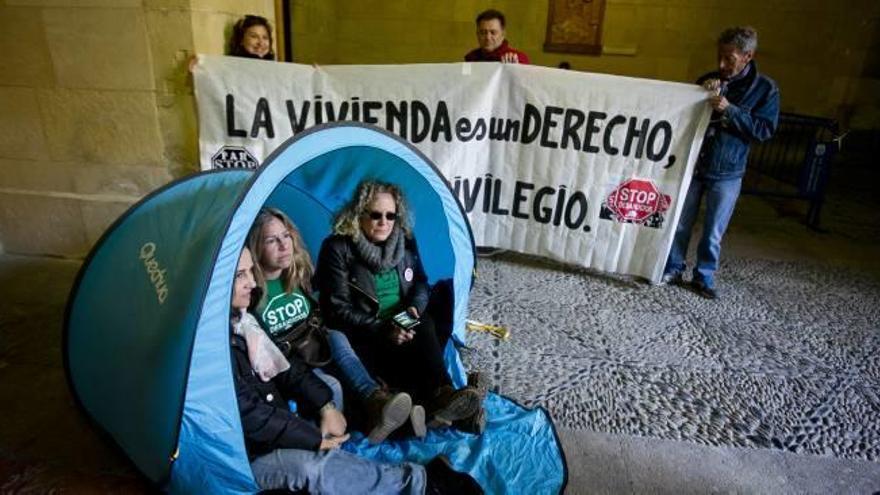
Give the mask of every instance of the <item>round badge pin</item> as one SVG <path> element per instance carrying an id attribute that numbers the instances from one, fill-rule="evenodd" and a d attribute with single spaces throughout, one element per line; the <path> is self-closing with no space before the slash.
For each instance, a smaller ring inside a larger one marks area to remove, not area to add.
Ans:
<path id="1" fill-rule="evenodd" d="M 406 268 L 404 272 L 404 277 L 407 282 L 411 282 L 413 279 L 413 272 L 412 268 Z"/>

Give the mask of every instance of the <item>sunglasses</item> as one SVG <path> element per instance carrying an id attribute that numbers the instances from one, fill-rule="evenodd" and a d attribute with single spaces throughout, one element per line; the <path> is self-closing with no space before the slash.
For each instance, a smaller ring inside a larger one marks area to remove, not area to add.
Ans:
<path id="1" fill-rule="evenodd" d="M 376 221 L 380 220 L 383 216 L 383 213 L 378 211 L 371 211 L 367 213 L 367 214 L 370 219 Z M 384 212 L 384 218 L 388 221 L 395 221 L 398 216 L 396 212 Z"/>

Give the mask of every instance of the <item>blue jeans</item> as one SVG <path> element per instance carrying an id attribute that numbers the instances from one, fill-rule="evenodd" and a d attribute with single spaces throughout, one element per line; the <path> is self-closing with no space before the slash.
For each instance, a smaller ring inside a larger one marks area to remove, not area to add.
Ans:
<path id="1" fill-rule="evenodd" d="M 337 379 L 321 369 L 316 368 L 312 370 L 316 376 L 320 379 L 331 389 L 332 395 L 332 400 L 337 410 L 343 411 L 344 409 L 343 389 L 340 383 Z M 293 412 L 297 411 L 294 407 Z"/>
<path id="2" fill-rule="evenodd" d="M 697 218 L 702 198 L 706 195 L 706 209 L 702 234 L 697 249 L 697 261 L 693 271 L 693 281 L 704 284 L 708 287 L 714 287 L 714 274 L 717 269 L 721 248 L 721 241 L 728 225 L 741 189 L 742 179 L 712 180 L 694 177 L 689 187 L 683 206 L 670 253 L 664 270 L 664 274 L 682 274 L 686 268 L 685 261 L 693 226 Z"/>
<path id="3" fill-rule="evenodd" d="M 337 376 L 343 380 L 345 386 L 355 391 L 361 399 L 365 399 L 378 389 L 379 385 L 367 370 L 353 349 L 345 334 L 336 330 L 328 330 L 332 358 L 334 367 L 338 370 Z"/>
<path id="4" fill-rule="evenodd" d="M 407 494 L 420 495 L 425 492 L 426 474 L 423 466 L 411 463 L 391 464 L 370 460 L 339 449 L 318 452 L 295 449 L 276 449 L 270 453 L 256 458 L 251 463 L 254 479 L 262 490 L 285 489 L 293 491 L 306 490 L 310 493 Z"/>

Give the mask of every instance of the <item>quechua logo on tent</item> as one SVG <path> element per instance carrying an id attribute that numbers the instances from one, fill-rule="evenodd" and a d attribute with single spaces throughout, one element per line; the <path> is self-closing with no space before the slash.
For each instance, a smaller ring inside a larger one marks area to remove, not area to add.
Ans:
<path id="1" fill-rule="evenodd" d="M 661 192 L 652 181 L 641 179 L 629 179 L 613 189 L 601 206 L 599 218 L 624 223 L 632 223 L 653 228 L 660 228 L 664 220 L 664 213 L 670 207 L 671 197 Z"/>
<path id="2" fill-rule="evenodd" d="M 146 272 L 156 292 L 159 304 L 163 304 L 167 297 L 168 293 L 168 288 L 166 280 L 166 274 L 167 270 L 162 268 L 156 258 L 156 245 L 152 242 L 147 242 L 141 246 L 140 253 L 140 258 L 143 263 Z"/>

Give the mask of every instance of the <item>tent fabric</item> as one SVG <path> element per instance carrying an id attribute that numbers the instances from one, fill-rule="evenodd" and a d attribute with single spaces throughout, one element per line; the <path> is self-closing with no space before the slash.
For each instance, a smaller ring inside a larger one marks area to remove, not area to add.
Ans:
<path id="1" fill-rule="evenodd" d="M 489 393 L 484 404 L 487 411 L 487 429 L 479 436 L 450 429 L 430 430 L 424 440 L 407 440 L 371 445 L 363 435 L 358 433 L 342 447 L 346 450 L 367 457 L 386 462 L 410 461 L 424 464 L 438 455 L 446 455 L 457 470 L 468 473 L 479 481 L 487 494 L 555 494 L 561 492 L 566 478 L 567 468 L 559 449 L 559 443 L 555 430 L 547 412 L 543 409 L 529 410 L 499 395 Z"/>
<path id="2" fill-rule="evenodd" d="M 359 123 L 321 125 L 295 137 L 277 149 L 258 171 L 228 170 L 198 174 L 163 187 L 134 206 L 110 227 L 85 261 L 69 298 L 64 333 L 65 364 L 72 392 L 88 415 L 109 434 L 149 479 L 173 492 L 253 493 L 257 490 L 246 455 L 232 380 L 228 332 L 229 304 L 234 271 L 249 228 L 261 207 L 268 205 L 283 209 L 296 222 L 313 257 L 330 231 L 331 215 L 348 199 L 361 179 L 376 179 L 397 183 L 404 191 L 415 219 L 414 231 L 430 282 L 451 279 L 454 297 L 453 336 L 446 350 L 447 365 L 456 384 L 464 384 L 464 370 L 454 344 L 463 344 L 468 295 L 475 261 L 473 239 L 467 219 L 444 179 L 428 159 L 409 144 L 384 131 Z M 564 466 L 558 441 L 543 428 L 521 428 L 537 421 L 552 429 L 548 416 L 540 410 L 541 420 L 513 415 L 511 421 L 495 422 L 499 431 L 511 426 L 524 432 L 520 441 L 533 435 L 537 452 L 554 457 Z M 504 457 L 496 453 L 511 450 L 502 444 L 487 450 L 485 438 L 479 448 L 505 465 Z M 512 403 L 495 397 L 490 417 L 495 418 Z M 471 466 L 484 486 L 494 486 L 493 473 L 481 471 Z M 564 468 L 542 472 L 563 487 Z M 519 455 L 508 462 L 523 462 Z"/>
<path id="3" fill-rule="evenodd" d="M 167 476 L 170 457 L 174 454 L 187 378 L 190 350 L 200 307 L 197 303 L 204 294 L 204 282 L 213 270 L 212 256 L 217 240 L 222 238 L 235 202 L 228 200 L 239 195 L 252 174 L 244 171 L 230 171 L 226 173 L 207 173 L 169 186 L 149 196 L 112 225 L 84 263 L 68 302 L 64 344 L 67 375 L 74 395 L 86 411 L 122 448 L 149 479 L 158 481 Z M 162 286 L 167 287 L 167 294 L 161 304 L 158 299 Z M 151 267 L 157 283 L 150 280 Z"/>

